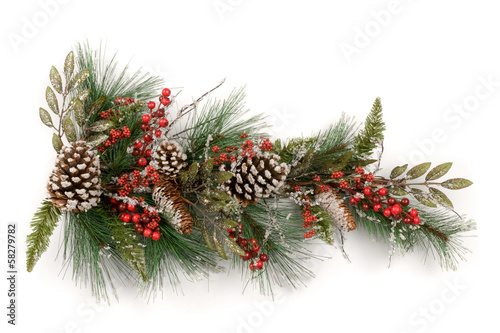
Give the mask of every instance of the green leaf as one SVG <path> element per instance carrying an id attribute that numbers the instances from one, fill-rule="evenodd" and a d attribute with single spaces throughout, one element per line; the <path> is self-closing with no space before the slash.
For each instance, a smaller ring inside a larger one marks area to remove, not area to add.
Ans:
<path id="1" fill-rule="evenodd" d="M 408 192 L 403 189 L 399 187 L 393 187 L 389 189 L 389 193 L 392 195 L 397 196 L 404 196 L 408 194 Z"/>
<path id="2" fill-rule="evenodd" d="M 102 134 L 97 134 L 90 137 L 86 140 L 88 146 L 93 147 L 100 145 L 103 142 L 108 139 L 108 135 L 104 134 L 100 133 Z"/>
<path id="3" fill-rule="evenodd" d="M 89 70 L 83 70 L 77 74 L 69 81 L 68 86 L 68 92 L 78 89 L 79 86 L 88 78 L 89 74 Z"/>
<path id="4" fill-rule="evenodd" d="M 179 181 L 181 185 L 187 187 L 191 186 L 194 182 L 196 178 L 198 171 L 198 164 L 197 162 L 193 162 L 190 166 L 188 170 L 181 173 L 179 177 Z"/>
<path id="5" fill-rule="evenodd" d="M 218 253 L 221 258 L 227 260 L 228 258 L 223 245 L 219 238 L 218 238 L 216 234 L 214 234 L 213 237 L 213 243 L 215 247 L 215 251 Z"/>
<path id="6" fill-rule="evenodd" d="M 448 207 L 453 208 L 453 205 L 450 199 L 441 191 L 435 188 L 429 188 L 430 192 L 431 192 L 431 196 L 441 204 Z"/>
<path id="7" fill-rule="evenodd" d="M 201 230 L 204 241 L 208 248 L 215 251 L 215 247 L 212 236 L 204 224 L 201 224 Z"/>
<path id="8" fill-rule="evenodd" d="M 408 166 L 408 164 L 404 164 L 406 165 L 396 167 L 391 171 L 390 178 L 393 179 L 398 177 L 402 175 L 406 170 Z"/>
<path id="9" fill-rule="evenodd" d="M 84 106 L 81 100 L 80 99 L 76 99 L 74 102 L 72 109 L 73 109 L 74 115 L 76 121 L 79 126 L 83 126 L 85 119 L 85 113 Z"/>
<path id="10" fill-rule="evenodd" d="M 452 162 L 447 162 L 449 163 L 444 163 L 437 166 L 430 170 L 428 174 L 426 176 L 426 181 L 430 181 L 435 180 L 445 175 L 450 169 L 452 165 Z"/>
<path id="11" fill-rule="evenodd" d="M 45 125 L 49 127 L 53 127 L 53 123 L 50 114 L 45 109 L 41 108 L 39 108 L 39 115 L 41 120 Z"/>
<path id="12" fill-rule="evenodd" d="M 90 117 L 94 114 L 100 110 L 107 100 L 107 96 L 101 96 L 95 101 L 89 105 L 88 112 L 88 116 Z"/>
<path id="13" fill-rule="evenodd" d="M 59 114 L 58 100 L 52 88 L 48 87 L 47 86 L 46 93 L 46 100 L 50 108 L 55 114 Z"/>
<path id="14" fill-rule="evenodd" d="M 27 271 L 31 272 L 43 253 L 47 250 L 50 243 L 50 237 L 53 233 L 54 230 L 57 225 L 61 212 L 56 206 L 54 206 L 50 200 L 45 200 L 35 214 L 30 224 L 32 231 L 32 233 L 27 236 L 27 249 L 26 253 L 27 259 Z"/>
<path id="15" fill-rule="evenodd" d="M 77 141 L 76 130 L 72 120 L 71 121 L 71 117 L 68 115 L 66 115 L 63 120 L 63 127 L 65 134 L 66 137 L 70 143 Z"/>
<path id="16" fill-rule="evenodd" d="M 54 133 L 52 138 L 52 142 L 53 148 L 57 151 L 55 152 L 60 152 L 60 149 L 61 151 L 63 145 L 61 140 L 56 133 Z"/>
<path id="17" fill-rule="evenodd" d="M 233 178 L 233 174 L 232 172 L 224 171 L 220 171 L 222 172 L 217 172 L 215 176 L 215 181 L 220 184 L 222 184 L 229 180 Z"/>
<path id="18" fill-rule="evenodd" d="M 412 190 L 412 194 L 418 201 L 426 206 L 434 208 L 438 206 L 428 198 L 423 191 L 419 189 L 413 188 Z"/>
<path id="19" fill-rule="evenodd" d="M 102 120 L 97 121 L 90 125 L 89 128 L 92 132 L 103 132 L 114 127 L 114 122 L 106 119 L 102 119 Z"/>
<path id="20" fill-rule="evenodd" d="M 429 168 L 430 168 L 431 164 L 430 162 L 425 162 L 414 167 L 407 172 L 406 177 L 406 178 L 411 180 L 419 177 L 426 173 Z"/>
<path id="21" fill-rule="evenodd" d="M 210 176 L 212 172 L 214 164 L 214 159 L 207 159 L 203 164 L 200 170 L 198 175 L 199 177 L 199 179 L 204 180 Z"/>
<path id="22" fill-rule="evenodd" d="M 60 74 L 54 66 L 52 66 L 50 72 L 50 80 L 52 85 L 56 91 L 60 94 L 62 94 L 63 90 L 62 89 L 62 82 Z"/>
<path id="23" fill-rule="evenodd" d="M 224 236 L 224 240 L 229 249 L 234 253 L 241 256 L 245 255 L 245 251 L 231 238 L 227 236 Z"/>
<path id="24" fill-rule="evenodd" d="M 356 164 L 356 166 L 363 167 L 367 166 L 374 163 L 378 162 L 378 160 L 374 159 L 365 159 L 363 160 L 359 160 L 355 162 Z"/>
<path id="25" fill-rule="evenodd" d="M 471 181 L 463 178 L 453 178 L 455 179 L 450 179 L 446 181 L 441 184 L 442 186 L 448 189 L 455 190 L 462 189 L 467 187 L 473 184 Z"/>
<path id="26" fill-rule="evenodd" d="M 221 219 L 220 220 L 223 228 L 227 229 L 237 227 L 238 225 L 239 224 L 235 221 L 230 219 L 223 218 Z"/>
<path id="27" fill-rule="evenodd" d="M 67 56 L 65 60 L 64 67 L 64 72 L 66 80 L 69 80 L 73 72 L 74 68 L 74 55 L 72 51 L 67 55 Z"/>

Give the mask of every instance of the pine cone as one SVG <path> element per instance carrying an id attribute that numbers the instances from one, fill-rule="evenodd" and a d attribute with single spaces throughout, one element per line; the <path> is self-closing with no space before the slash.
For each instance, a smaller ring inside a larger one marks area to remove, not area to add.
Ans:
<path id="1" fill-rule="evenodd" d="M 231 170 L 234 174 L 234 177 L 227 181 L 223 186 L 226 191 L 240 201 L 244 206 L 255 203 L 261 198 L 268 198 L 272 193 L 276 193 L 284 184 L 284 182 L 291 168 L 285 163 L 278 164 L 280 157 L 274 154 L 266 152 L 262 153 L 257 151 L 253 157 L 246 157 L 239 161 L 233 163 Z M 226 166 L 222 165 L 220 171 L 226 171 Z"/>
<path id="2" fill-rule="evenodd" d="M 188 234 L 192 232 L 193 228 L 193 219 L 182 198 L 177 184 L 165 177 L 160 182 L 156 184 L 153 190 L 152 198 L 157 205 L 158 210 L 170 217 L 169 221 L 177 231 L 183 234 Z"/>
<path id="3" fill-rule="evenodd" d="M 154 167 L 158 172 L 163 174 L 168 177 L 173 178 L 177 177 L 179 171 L 187 165 L 186 161 L 186 154 L 184 154 L 181 146 L 175 141 L 165 139 L 153 148 L 151 156 L 152 158 L 150 165 Z"/>
<path id="4" fill-rule="evenodd" d="M 352 214 L 339 192 L 333 189 L 329 192 L 324 192 L 317 190 L 315 191 L 320 193 L 317 193 L 315 197 L 318 202 L 320 207 L 328 213 L 332 218 L 334 222 L 341 230 L 346 231 L 351 231 L 356 229 L 356 225 L 355 220 Z"/>
<path id="5" fill-rule="evenodd" d="M 101 192 L 100 185 L 100 168 L 99 157 L 95 151 L 89 150 L 84 141 L 78 141 L 69 146 L 64 146 L 57 157 L 56 163 L 49 180 L 47 187 L 52 203 L 61 210 L 74 213 L 84 212 L 96 206 L 100 199 Z"/>

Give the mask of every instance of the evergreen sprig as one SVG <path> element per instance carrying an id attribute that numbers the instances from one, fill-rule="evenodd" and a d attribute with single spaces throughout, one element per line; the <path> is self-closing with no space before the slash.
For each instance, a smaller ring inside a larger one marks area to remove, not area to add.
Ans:
<path id="1" fill-rule="evenodd" d="M 365 121 L 364 128 L 354 139 L 354 146 L 355 150 L 358 154 L 362 156 L 369 157 L 372 153 L 374 149 L 382 144 L 384 137 L 385 125 L 383 118 L 382 107 L 380 97 L 377 97 L 372 107 L 372 108 Z"/>
<path id="2" fill-rule="evenodd" d="M 37 262 L 40 258 L 42 253 L 46 251 L 50 243 L 50 238 L 57 224 L 61 214 L 61 211 L 55 206 L 54 206 L 50 200 L 44 200 L 34 216 L 30 224 L 32 231 L 33 232 L 27 236 L 27 270 L 31 272 Z"/>

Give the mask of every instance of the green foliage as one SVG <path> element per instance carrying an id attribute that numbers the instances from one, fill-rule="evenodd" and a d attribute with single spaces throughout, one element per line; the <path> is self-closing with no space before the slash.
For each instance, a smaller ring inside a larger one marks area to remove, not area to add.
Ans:
<path id="1" fill-rule="evenodd" d="M 377 97 L 368 116 L 367 117 L 364 125 L 364 129 L 356 136 L 355 141 L 354 147 L 356 152 L 360 155 L 366 156 L 370 156 L 376 147 L 382 144 L 384 137 L 383 133 L 385 129 L 385 124 L 383 120 L 382 105 L 379 97 Z"/>
<path id="2" fill-rule="evenodd" d="M 52 204 L 51 200 L 44 200 L 34 216 L 30 224 L 32 232 L 27 238 L 27 270 L 32 271 L 35 265 L 40 258 L 42 253 L 46 251 L 49 245 L 51 236 L 56 226 L 61 214 L 60 210 Z"/>

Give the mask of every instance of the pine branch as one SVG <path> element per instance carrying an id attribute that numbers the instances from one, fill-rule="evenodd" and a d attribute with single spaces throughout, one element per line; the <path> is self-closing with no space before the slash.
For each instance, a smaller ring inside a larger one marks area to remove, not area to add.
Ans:
<path id="1" fill-rule="evenodd" d="M 377 97 L 368 116 L 367 117 L 365 123 L 364 128 L 355 138 L 355 142 L 354 146 L 355 150 L 359 155 L 366 156 L 370 156 L 375 148 L 377 148 L 383 141 L 384 137 L 383 133 L 385 129 L 385 124 L 383 120 L 382 105 L 379 97 Z"/>
<path id="2" fill-rule="evenodd" d="M 50 238 L 58 222 L 61 212 L 58 208 L 54 206 L 50 200 L 45 200 L 35 214 L 33 219 L 30 224 L 32 232 L 27 238 L 27 270 L 31 272 L 43 253 L 47 250 L 50 242 Z"/>

